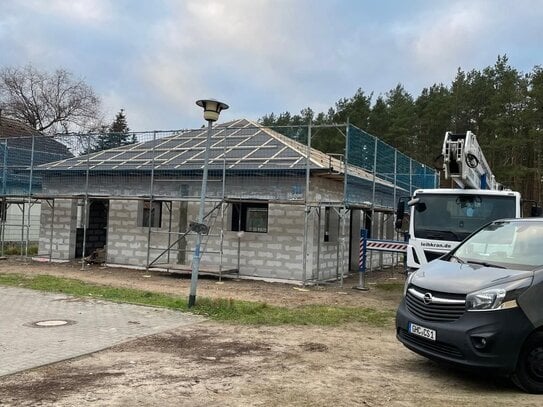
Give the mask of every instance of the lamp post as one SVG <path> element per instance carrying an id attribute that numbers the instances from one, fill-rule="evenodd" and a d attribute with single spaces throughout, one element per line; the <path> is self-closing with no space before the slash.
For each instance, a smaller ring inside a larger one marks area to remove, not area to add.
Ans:
<path id="1" fill-rule="evenodd" d="M 204 99 L 196 101 L 196 104 L 204 109 L 204 118 L 208 123 L 206 141 L 204 155 L 204 162 L 202 183 L 198 218 L 196 223 L 191 223 L 190 228 L 197 233 L 197 239 L 193 255 L 191 277 L 191 284 L 188 305 L 189 308 L 194 306 L 196 301 L 196 293 L 201 254 L 202 235 L 208 233 L 208 227 L 203 223 L 205 207 L 205 199 L 207 191 L 208 165 L 212 131 L 212 123 L 218 120 L 221 111 L 228 109 L 228 105 L 213 99 Z"/>

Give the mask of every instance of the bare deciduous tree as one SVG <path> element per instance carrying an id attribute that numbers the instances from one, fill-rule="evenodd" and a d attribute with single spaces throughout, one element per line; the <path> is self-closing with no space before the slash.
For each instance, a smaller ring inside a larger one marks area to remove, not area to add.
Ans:
<path id="1" fill-rule="evenodd" d="M 51 73 L 38 70 L 30 64 L 22 68 L 12 67 L 0 68 L 0 105 L 4 114 L 11 117 L 27 123 L 39 131 L 50 133 L 77 131 L 91 131 L 101 124 L 100 100 L 91 87 L 82 80 L 74 78 L 73 74 L 63 69 L 59 69 Z"/>

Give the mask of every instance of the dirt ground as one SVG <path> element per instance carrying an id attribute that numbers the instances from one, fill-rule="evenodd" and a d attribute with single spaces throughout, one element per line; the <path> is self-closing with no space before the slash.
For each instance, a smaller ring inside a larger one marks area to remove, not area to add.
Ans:
<path id="1" fill-rule="evenodd" d="M 541 406 L 543 397 L 523 394 L 505 380 L 475 373 L 457 371 L 425 359 L 405 349 L 395 338 L 393 325 L 378 329 L 362 324 L 351 324 L 338 327 L 286 326 L 244 326 L 206 322 L 200 324 L 143 338 L 86 356 L 0 378 L 0 406 L 75 406 L 84 405 L 107 406 L 163 406 L 167 405 L 216 406 L 480 406 Z M 200 278 L 197 296 L 230 298 L 258 301 L 287 306 L 295 306 L 309 303 L 395 309 L 399 300 L 399 294 L 376 289 L 374 284 L 377 280 L 402 282 L 404 276 L 386 271 L 370 273 L 368 280 L 369 292 L 363 292 L 351 289 L 358 281 L 356 276 L 345 280 L 343 288 L 336 284 L 306 288 L 284 284 L 230 279 Z M 5 261 L 0 264 L 0 272 L 56 275 L 116 286 L 183 295 L 188 295 L 190 279 L 171 275 L 93 266 L 83 271 L 79 264 L 54 265 Z"/>

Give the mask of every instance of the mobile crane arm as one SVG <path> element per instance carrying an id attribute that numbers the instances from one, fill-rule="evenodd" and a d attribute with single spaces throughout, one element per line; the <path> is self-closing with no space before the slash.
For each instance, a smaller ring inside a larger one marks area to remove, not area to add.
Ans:
<path id="1" fill-rule="evenodd" d="M 461 134 L 454 134 L 451 132 L 446 132 L 444 139 L 442 150 L 444 161 L 443 167 L 445 175 L 445 179 L 452 179 L 460 189 L 477 189 L 500 190 L 504 188 L 496 180 L 477 141 L 476 135 L 469 131 L 465 133 Z"/>

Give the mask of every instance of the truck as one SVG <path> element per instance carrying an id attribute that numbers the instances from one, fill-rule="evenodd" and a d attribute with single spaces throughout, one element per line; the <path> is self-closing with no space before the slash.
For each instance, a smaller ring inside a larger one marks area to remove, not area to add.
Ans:
<path id="1" fill-rule="evenodd" d="M 452 250 L 469 235 L 491 221 L 502 218 L 517 218 L 521 216 L 522 208 L 520 193 L 506 189 L 497 182 L 477 141 L 476 135 L 468 131 L 461 134 L 446 132 L 442 148 L 442 154 L 438 158 L 436 168 L 443 170 L 445 179 L 453 181 L 457 188 L 417 189 L 406 203 L 405 199 L 399 201 L 396 213 L 396 228 L 407 233 L 407 242 L 406 265 L 408 271 L 412 271 Z"/>

